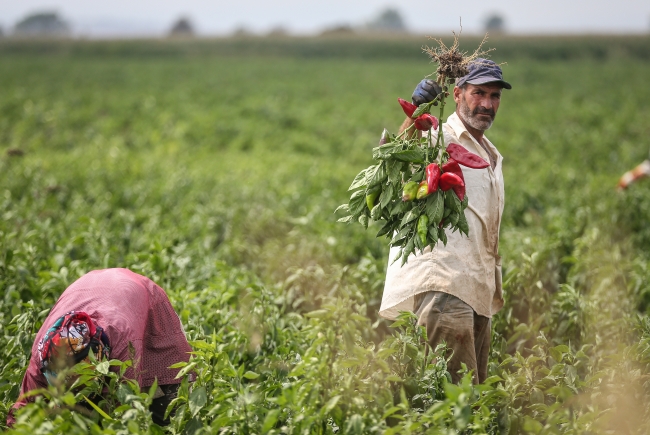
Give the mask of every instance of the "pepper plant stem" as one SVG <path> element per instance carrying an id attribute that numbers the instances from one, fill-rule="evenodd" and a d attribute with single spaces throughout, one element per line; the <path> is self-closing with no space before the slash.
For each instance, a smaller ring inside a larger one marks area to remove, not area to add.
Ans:
<path id="1" fill-rule="evenodd" d="M 443 88 L 440 95 L 441 96 L 440 101 L 439 123 L 438 128 L 438 134 L 436 142 L 436 150 L 444 143 L 443 138 L 443 120 L 444 110 L 446 103 L 446 96 L 444 88 Z M 443 82 L 444 84 L 444 79 Z"/>
<path id="2" fill-rule="evenodd" d="M 405 129 L 395 137 L 395 141 L 396 140 L 400 138 L 415 127 L 415 125 L 414 123 Z"/>

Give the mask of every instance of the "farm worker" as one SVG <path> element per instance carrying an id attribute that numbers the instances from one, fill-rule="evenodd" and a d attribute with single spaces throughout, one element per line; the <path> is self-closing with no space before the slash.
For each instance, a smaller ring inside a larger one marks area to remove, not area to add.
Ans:
<path id="1" fill-rule="evenodd" d="M 15 422 L 13 411 L 25 405 L 27 399 L 21 398 L 27 391 L 46 387 L 57 375 L 58 368 L 86 360 L 90 349 L 98 360 L 117 359 L 122 361 L 133 360 L 133 366 L 126 371 L 125 377 L 136 380 L 142 388 L 150 387 L 156 379 L 159 386 L 150 409 L 154 422 L 160 425 L 169 424 L 164 418 L 165 409 L 176 395 L 180 380 L 175 378 L 179 369 L 169 369 L 172 364 L 189 360 L 191 350 L 179 318 L 172 306 L 164 290 L 152 281 L 127 269 L 94 270 L 82 276 L 65 290 L 51 310 L 37 334 L 32 349 L 30 361 L 20 389 L 21 396 L 7 417 L 7 425 L 12 426 Z"/>
<path id="2" fill-rule="evenodd" d="M 504 204 L 504 186 L 502 170 L 502 155 L 483 133 L 491 127 L 499 107 L 503 88 L 511 90 L 511 85 L 503 79 L 501 68 L 492 61 L 477 58 L 469 66 L 469 73 L 457 80 L 453 92 L 456 109 L 443 126 L 445 144 L 457 143 L 491 163 L 490 167 L 481 170 L 462 167 L 469 203 L 466 213 L 469 226 L 469 237 L 462 236 L 459 231 L 449 234 L 446 247 L 440 242 L 432 251 L 428 248 L 421 254 L 411 256 L 405 266 L 393 261 L 400 248 L 392 248 L 390 253 L 380 313 L 385 318 L 394 319 L 400 311 L 413 311 L 418 319 L 418 323 L 426 328 L 428 343 L 434 350 L 439 343 L 446 343 L 449 360 L 448 366 L 453 382 L 460 381 L 459 371 L 463 362 L 472 371 L 474 384 L 486 380 L 491 331 L 491 318 L 503 305 L 501 279 L 501 259 L 498 253 L 499 230 Z M 416 88 L 411 98 L 416 105 L 431 101 L 442 89 L 432 80 L 422 80 Z M 402 126 L 402 131 L 414 122 L 409 117 Z"/>
<path id="3" fill-rule="evenodd" d="M 622 190 L 626 189 L 629 185 L 643 178 L 650 177 L 650 158 L 645 160 L 640 164 L 633 169 L 624 173 L 620 178 L 617 186 L 618 190 Z"/>

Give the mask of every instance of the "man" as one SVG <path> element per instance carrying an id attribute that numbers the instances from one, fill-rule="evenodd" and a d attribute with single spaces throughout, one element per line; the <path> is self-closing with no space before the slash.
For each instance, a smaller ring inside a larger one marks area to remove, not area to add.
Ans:
<path id="1" fill-rule="evenodd" d="M 36 335 L 29 364 L 22 383 L 19 399 L 8 416 L 7 423 L 11 427 L 14 423 L 13 411 L 25 405 L 24 394 L 32 390 L 47 387 L 48 383 L 53 383 L 58 371 L 81 361 L 88 361 L 88 354 L 91 349 L 98 360 L 117 359 L 122 361 L 133 360 L 133 366 L 126 371 L 125 376 L 137 381 L 142 388 L 150 387 L 156 379 L 159 387 L 150 409 L 155 423 L 162 425 L 170 423 L 164 417 L 165 410 L 175 396 L 181 379 L 175 379 L 179 369 L 169 369 L 172 364 L 189 360 L 191 349 L 187 341 L 180 321 L 163 289 L 147 278 L 125 269 L 94 270 L 81 277 L 63 292 Z"/>
<path id="2" fill-rule="evenodd" d="M 397 249 L 391 251 L 380 315 L 393 320 L 400 311 L 413 310 L 417 316 L 419 324 L 425 326 L 429 345 L 433 348 L 444 341 L 450 357 L 448 368 L 454 382 L 460 381 L 459 371 L 463 362 L 473 373 L 474 383 L 483 382 L 487 377 L 487 366 L 491 333 L 491 318 L 503 305 L 501 285 L 501 265 L 498 250 L 499 229 L 504 203 L 504 189 L 502 169 L 502 156 L 484 134 L 491 126 L 499 107 L 503 88 L 511 90 L 511 85 L 503 80 L 501 68 L 492 61 L 479 58 L 469 65 L 469 74 L 457 80 L 453 93 L 456 109 L 443 126 L 445 144 L 457 143 L 491 163 L 489 168 L 473 169 L 462 167 L 469 203 L 465 213 L 469 224 L 469 238 L 457 232 L 449 233 L 446 247 L 440 242 L 432 251 L 428 248 L 420 255 L 411 255 L 406 264 L 400 268 L 401 262 L 393 262 Z M 432 80 L 424 80 L 414 89 L 413 102 L 418 105 L 432 100 L 442 89 Z M 413 121 L 407 118 L 401 129 L 407 128 Z"/>

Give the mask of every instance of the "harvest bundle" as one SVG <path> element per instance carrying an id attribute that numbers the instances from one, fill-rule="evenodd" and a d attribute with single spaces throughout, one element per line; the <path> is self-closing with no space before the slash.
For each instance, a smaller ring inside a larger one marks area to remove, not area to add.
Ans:
<path id="1" fill-rule="evenodd" d="M 447 245 L 446 230 L 458 231 L 468 236 L 469 228 L 465 213 L 468 203 L 463 175 L 460 165 L 477 169 L 489 167 L 487 162 L 458 144 L 452 143 L 445 147 L 441 121 L 449 92 L 456 79 L 467 74 L 469 63 L 487 52 L 480 51 L 484 40 L 475 52 L 470 55 L 459 50 L 458 40 L 456 36 L 452 45 L 448 47 L 440 40 L 435 40 L 439 45 L 433 48 L 425 47 L 425 51 L 438 66 L 434 74 L 442 90 L 433 101 L 416 106 L 402 99 L 398 100 L 405 114 L 415 121 L 397 136 L 384 130 L 378 146 L 373 149 L 374 164 L 358 173 L 348 190 L 353 192 L 348 203 L 338 207 L 336 211 L 345 211 L 348 215 L 338 220 L 345 223 L 358 222 L 365 227 L 372 221 L 384 223 L 376 236 L 390 239 L 389 246 L 401 248 L 395 261 L 401 258 L 403 266 L 412 252 L 420 252 L 427 247 L 433 249 L 440 240 Z M 432 108 L 439 106 L 438 119 L 431 114 Z"/>

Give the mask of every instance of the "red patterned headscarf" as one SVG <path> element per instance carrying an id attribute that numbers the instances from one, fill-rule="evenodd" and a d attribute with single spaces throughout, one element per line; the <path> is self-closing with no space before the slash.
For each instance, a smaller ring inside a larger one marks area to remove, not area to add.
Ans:
<path id="1" fill-rule="evenodd" d="M 37 349 L 39 356 L 41 370 L 48 380 L 50 376 L 55 376 L 61 360 L 66 365 L 83 361 L 89 362 L 88 355 L 91 348 L 98 361 L 104 358 L 108 359 L 110 355 L 110 347 L 108 338 L 104 330 L 93 322 L 89 315 L 84 312 L 78 312 L 72 311 L 56 320 L 52 326 L 48 329 L 39 343 Z"/>

